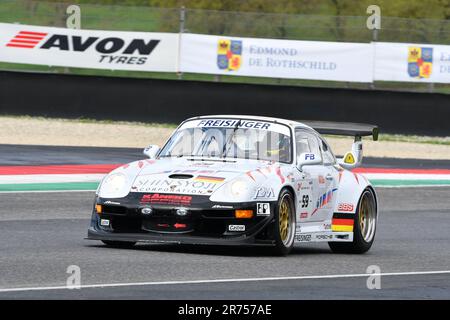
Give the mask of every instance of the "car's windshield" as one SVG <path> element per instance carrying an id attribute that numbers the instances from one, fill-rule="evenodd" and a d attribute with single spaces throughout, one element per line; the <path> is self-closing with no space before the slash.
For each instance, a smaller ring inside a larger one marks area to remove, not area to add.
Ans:
<path id="1" fill-rule="evenodd" d="M 186 122 L 173 134 L 159 155 L 161 157 L 180 157 L 187 156 L 252 159 L 274 161 L 289 163 L 292 158 L 290 129 L 285 125 L 276 123 L 243 119 L 201 119 Z"/>

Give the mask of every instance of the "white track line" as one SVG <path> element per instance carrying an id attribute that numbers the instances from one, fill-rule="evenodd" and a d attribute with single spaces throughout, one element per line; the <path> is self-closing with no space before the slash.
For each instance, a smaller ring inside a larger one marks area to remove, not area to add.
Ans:
<path id="1" fill-rule="evenodd" d="M 303 276 L 279 277 L 251 278 L 220 279 L 202 280 L 191 280 L 171 281 L 149 282 L 121 283 L 100 284 L 82 285 L 81 284 L 80 289 L 96 288 L 107 288 L 137 286 L 168 285 L 200 284 L 211 283 L 221 283 L 244 282 L 274 281 L 287 280 L 335 279 L 344 278 L 354 278 L 374 276 L 395 276 L 418 275 L 449 274 L 450 274 L 450 270 L 443 271 L 429 271 L 407 272 L 378 273 L 352 274 Z M 54 286 L 52 287 L 39 287 L 17 288 L 8 288 L 0 289 L 0 293 L 7 292 L 36 291 L 71 289 L 66 286 Z"/>

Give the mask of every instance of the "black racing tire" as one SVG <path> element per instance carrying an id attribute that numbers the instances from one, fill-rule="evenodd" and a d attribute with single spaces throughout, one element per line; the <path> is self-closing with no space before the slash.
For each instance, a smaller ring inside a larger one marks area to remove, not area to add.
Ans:
<path id="1" fill-rule="evenodd" d="M 275 217 L 271 232 L 275 241 L 275 245 L 272 252 L 276 255 L 283 256 L 287 256 L 292 249 L 294 244 L 296 225 L 295 205 L 294 198 L 291 192 L 284 188 L 281 192 L 275 209 L 274 216 Z"/>
<path id="2" fill-rule="evenodd" d="M 371 247 L 375 238 L 377 219 L 377 205 L 375 195 L 371 188 L 366 188 L 363 192 L 359 200 L 357 210 L 354 216 L 354 233 L 352 242 L 328 242 L 329 246 L 334 253 L 338 253 L 361 254 L 367 252 Z"/>
<path id="3" fill-rule="evenodd" d="M 116 248 L 121 248 L 125 249 L 127 248 L 131 248 L 137 243 L 135 242 L 117 241 L 106 240 L 101 240 L 106 246 Z"/>

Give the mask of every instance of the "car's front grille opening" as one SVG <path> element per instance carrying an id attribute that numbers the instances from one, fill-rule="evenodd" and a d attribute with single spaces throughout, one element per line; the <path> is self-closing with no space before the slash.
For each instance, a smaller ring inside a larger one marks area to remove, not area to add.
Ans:
<path id="1" fill-rule="evenodd" d="M 126 215 L 127 211 L 127 208 L 122 206 L 108 205 L 103 205 L 103 209 L 101 210 L 105 213 L 114 214 L 121 214 Z"/>
<path id="2" fill-rule="evenodd" d="M 114 232 L 121 233 L 136 233 L 141 232 L 141 227 L 142 219 L 137 217 L 135 218 L 116 216 L 111 218 L 111 223 L 112 227 L 114 231 Z"/>

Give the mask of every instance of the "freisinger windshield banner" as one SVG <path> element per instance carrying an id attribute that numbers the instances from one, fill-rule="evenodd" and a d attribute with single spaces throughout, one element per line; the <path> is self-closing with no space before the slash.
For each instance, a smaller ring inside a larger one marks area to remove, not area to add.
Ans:
<path id="1" fill-rule="evenodd" d="M 179 38 L 179 34 L 169 33 L 129 32 L 115 31 L 81 30 L 51 27 L 0 23 L 0 61 L 4 62 L 43 65 L 118 70 L 158 71 L 167 72 L 177 72 Z"/>
<path id="2" fill-rule="evenodd" d="M 186 72 L 246 76 L 340 81 L 355 82 L 373 82 L 373 46 L 369 43 L 353 43 L 262 39 L 190 34 L 182 34 L 181 43 L 180 71 Z"/>
<path id="3" fill-rule="evenodd" d="M 374 80 L 389 81 L 420 82 L 446 83 L 450 83 L 450 46 L 446 45 L 420 44 L 394 43 L 374 43 L 375 49 L 375 67 Z"/>

